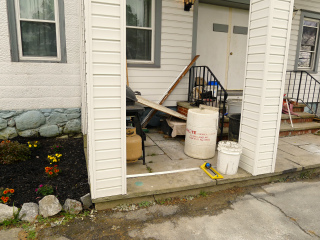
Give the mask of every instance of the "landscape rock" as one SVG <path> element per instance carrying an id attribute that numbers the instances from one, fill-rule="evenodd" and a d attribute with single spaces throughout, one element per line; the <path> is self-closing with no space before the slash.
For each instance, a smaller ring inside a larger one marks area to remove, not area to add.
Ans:
<path id="1" fill-rule="evenodd" d="M 76 119 L 80 117 L 82 115 L 79 113 L 75 113 L 71 114 L 68 114 L 67 117 L 68 120 Z"/>
<path id="2" fill-rule="evenodd" d="M 52 111 L 52 109 L 41 109 L 41 112 L 44 113 L 51 113 Z"/>
<path id="3" fill-rule="evenodd" d="M 67 123 L 64 129 L 64 134 L 72 134 L 81 132 L 81 121 L 79 119 L 76 119 L 72 120 L 68 122 Z"/>
<path id="4" fill-rule="evenodd" d="M 81 201 L 83 205 L 83 208 L 86 209 L 90 208 L 92 205 L 92 203 L 91 194 L 89 193 L 85 195 L 80 198 Z"/>
<path id="5" fill-rule="evenodd" d="M 9 120 L 8 123 L 9 128 L 10 127 L 14 127 L 15 125 L 16 124 L 14 119 L 13 118 Z"/>
<path id="6" fill-rule="evenodd" d="M 76 113 L 80 113 L 80 108 L 69 108 L 71 109 L 67 109 L 65 112 L 65 113 L 70 114 Z"/>
<path id="7" fill-rule="evenodd" d="M 68 121 L 66 114 L 61 113 L 57 112 L 55 112 L 51 114 L 47 121 L 48 124 L 52 124 L 52 125 L 60 123 L 63 123 Z"/>
<path id="8" fill-rule="evenodd" d="M 56 138 L 58 139 L 68 139 L 68 135 L 63 135 L 58 137 Z"/>
<path id="9" fill-rule="evenodd" d="M 17 214 L 18 212 L 18 208 L 16 207 L 11 207 L 4 204 L 0 204 L 0 223 L 1 223 L 5 220 L 13 219 L 14 218 L 14 214 Z"/>
<path id="10" fill-rule="evenodd" d="M 39 214 L 43 216 L 44 217 L 54 216 L 62 210 L 62 207 L 57 198 L 53 195 L 50 195 L 46 196 L 42 199 L 39 202 Z"/>
<path id="11" fill-rule="evenodd" d="M 19 214 L 19 219 L 25 221 L 27 221 L 31 223 L 35 221 L 39 213 L 39 208 L 38 204 L 34 203 L 24 203 L 21 210 Z"/>
<path id="12" fill-rule="evenodd" d="M 38 129 L 30 129 L 32 130 L 27 130 L 19 132 L 18 131 L 19 136 L 26 137 L 38 137 Z"/>
<path id="13" fill-rule="evenodd" d="M 30 111 L 26 112 L 15 118 L 16 124 L 16 128 L 21 131 L 25 130 L 38 128 L 40 126 L 44 124 L 46 120 L 43 114 L 39 111 L 33 110 L 34 111 Z"/>
<path id="14" fill-rule="evenodd" d="M 0 139 L 11 139 L 17 136 L 18 136 L 16 129 L 12 127 L 8 127 L 4 129 L 5 130 L 0 131 Z"/>
<path id="15" fill-rule="evenodd" d="M 45 137 L 54 137 L 59 135 L 59 129 L 57 125 L 51 125 L 47 126 L 42 126 L 39 131 L 40 132 L 40 136 Z"/>
<path id="16" fill-rule="evenodd" d="M 67 199 L 64 204 L 63 209 L 67 212 L 73 214 L 77 214 L 81 212 L 82 210 L 82 206 L 81 202 L 75 200 L 69 199 Z"/>
<path id="17" fill-rule="evenodd" d="M 16 112 L 8 111 L 3 111 L 0 113 L 0 117 L 5 119 L 10 118 L 14 116 L 15 116 Z"/>
<path id="18" fill-rule="evenodd" d="M 65 110 L 61 108 L 59 109 L 54 109 L 55 112 L 63 113 L 64 111 Z"/>
<path id="19" fill-rule="evenodd" d="M 0 239 L 5 240 L 14 240 L 21 239 L 23 238 L 19 238 L 19 235 L 24 232 L 23 228 L 12 228 L 5 230 L 7 228 L 4 228 L 4 229 L 0 231 Z"/>
<path id="20" fill-rule="evenodd" d="M 6 120 L 2 118 L 0 118 L 0 130 L 6 128 L 7 126 L 7 120 Z"/>

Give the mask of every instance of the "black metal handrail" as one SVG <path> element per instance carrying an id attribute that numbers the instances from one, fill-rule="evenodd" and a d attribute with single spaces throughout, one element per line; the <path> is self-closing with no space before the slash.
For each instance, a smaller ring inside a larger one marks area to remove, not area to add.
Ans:
<path id="1" fill-rule="evenodd" d="M 189 71 L 189 82 L 188 101 L 197 106 L 203 104 L 219 108 L 220 118 L 220 140 L 224 139 L 223 138 L 224 116 L 226 112 L 226 101 L 228 96 L 227 92 L 216 77 L 212 72 L 207 66 L 193 66 Z"/>
<path id="2" fill-rule="evenodd" d="M 287 97 L 293 99 L 297 102 L 301 102 L 305 104 L 308 109 L 314 114 L 317 115 L 320 98 L 320 82 L 313 77 L 312 75 L 305 71 L 287 71 L 286 83 L 287 85 L 286 89 L 287 93 Z"/>

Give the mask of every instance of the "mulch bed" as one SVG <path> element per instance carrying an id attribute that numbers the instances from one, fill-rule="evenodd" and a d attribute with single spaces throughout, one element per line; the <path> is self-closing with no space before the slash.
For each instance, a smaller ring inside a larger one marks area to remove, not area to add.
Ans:
<path id="1" fill-rule="evenodd" d="M 16 138 L 11 141 L 17 141 L 20 143 L 26 143 L 29 141 L 39 141 L 40 145 L 41 145 L 39 149 L 33 149 L 29 160 L 9 165 L 0 165 L 0 187 L 9 188 L 13 188 L 15 192 L 9 205 L 13 206 L 21 207 L 23 203 L 32 202 L 37 202 L 43 198 L 36 194 L 35 189 L 41 184 L 45 185 L 46 184 L 53 186 L 55 190 L 55 194 L 62 205 L 67 198 L 78 200 L 79 201 L 82 196 L 90 192 L 86 164 L 83 147 L 83 139 L 81 138 L 58 139 L 54 138 L 39 138 L 35 139 L 31 138 Z M 63 148 L 61 152 L 62 158 L 58 165 L 61 172 L 57 177 L 48 177 L 45 173 L 45 167 L 50 166 L 47 160 L 47 156 L 54 153 L 50 147 L 55 144 L 60 144 Z"/>

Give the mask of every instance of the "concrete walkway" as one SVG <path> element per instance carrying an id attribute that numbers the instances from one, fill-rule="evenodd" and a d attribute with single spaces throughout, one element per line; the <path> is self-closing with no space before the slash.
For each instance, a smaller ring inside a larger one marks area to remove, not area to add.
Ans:
<path id="1" fill-rule="evenodd" d="M 138 231 L 134 230 L 129 232 L 129 237 L 136 237 L 140 239 L 148 239 L 146 238 L 171 240 L 214 239 L 226 240 L 239 239 L 253 240 L 260 239 L 286 239 L 295 240 L 320 239 L 320 206 L 319 202 L 320 196 L 320 182 L 311 183 L 305 182 L 297 182 L 293 183 L 281 183 L 268 185 L 262 188 L 262 192 L 253 192 L 243 197 L 234 203 L 231 208 L 226 210 L 221 214 L 214 216 L 205 215 L 198 217 L 183 217 L 178 219 L 168 220 L 161 223 L 153 224 L 145 224 L 144 228 Z"/>
<path id="2" fill-rule="evenodd" d="M 128 176 L 127 183 L 127 195 L 115 196 L 109 197 L 96 202 L 96 209 L 100 210 L 112 207 L 121 203 L 136 202 L 153 199 L 159 199 L 164 198 L 164 195 L 173 197 L 191 194 L 198 194 L 201 190 L 210 191 L 216 191 L 236 185 L 239 186 L 245 186 L 275 181 L 287 174 L 294 173 L 298 173 L 302 171 L 308 171 L 311 169 L 320 169 L 320 136 L 312 134 L 281 138 L 279 140 L 275 172 L 273 173 L 254 176 L 240 168 L 236 175 L 224 175 L 224 179 L 212 180 L 198 167 L 206 161 L 210 163 L 215 167 L 217 164 L 217 152 L 214 158 L 206 160 L 202 160 L 191 158 L 184 154 L 184 138 L 167 138 L 162 134 L 154 130 L 147 134 L 146 149 L 146 165 L 142 165 L 141 161 L 131 164 L 127 164 L 127 172 Z M 191 171 L 152 175 L 164 172 L 173 171 L 187 169 Z M 145 174 L 141 176 L 135 174 Z"/>

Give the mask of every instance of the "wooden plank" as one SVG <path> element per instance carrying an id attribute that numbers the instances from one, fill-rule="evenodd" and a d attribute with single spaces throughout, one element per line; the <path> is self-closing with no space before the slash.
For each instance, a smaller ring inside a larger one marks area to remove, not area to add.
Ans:
<path id="1" fill-rule="evenodd" d="M 182 79 L 188 72 L 192 66 L 196 61 L 199 57 L 199 55 L 196 55 L 186 68 L 183 71 L 173 83 L 167 92 L 162 99 L 157 105 L 162 105 L 169 96 L 173 91 Z M 146 117 L 142 122 L 142 125 L 144 128 L 156 113 L 158 109 L 154 108 L 149 113 Z M 179 118 L 183 119 L 184 118 L 178 117 Z M 154 104 L 156 103 L 150 102 Z M 174 112 L 176 111 L 170 110 Z M 184 115 L 179 114 L 182 116 Z M 155 109 L 157 110 L 153 110 Z M 160 111 L 162 111 L 161 109 Z M 186 121 L 186 118 L 185 119 Z"/>
<path id="2" fill-rule="evenodd" d="M 175 117 L 185 120 L 187 120 L 187 117 L 175 111 L 161 105 L 148 100 L 138 95 L 136 95 L 137 99 L 138 99 L 138 103 L 140 103 L 144 105 L 152 108 L 156 110 L 155 112 L 158 111 L 160 111 L 168 114 Z"/>

